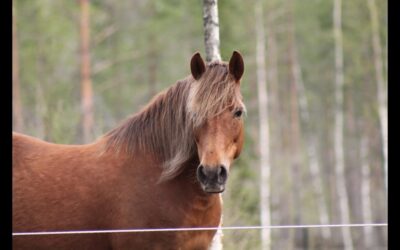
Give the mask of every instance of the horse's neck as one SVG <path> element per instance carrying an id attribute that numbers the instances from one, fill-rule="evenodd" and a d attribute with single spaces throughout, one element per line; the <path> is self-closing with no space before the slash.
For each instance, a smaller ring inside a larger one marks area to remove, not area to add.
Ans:
<path id="1" fill-rule="evenodd" d="M 197 180 L 195 172 L 196 168 L 191 168 L 192 172 L 188 170 L 184 171 L 180 176 L 178 176 L 176 181 L 180 182 L 180 184 L 186 193 L 186 197 L 187 202 L 185 207 L 186 211 L 186 219 L 183 226 L 188 227 L 208 227 L 206 226 L 216 227 L 219 225 L 222 212 L 222 200 L 220 194 L 212 194 L 206 193 L 201 189 L 200 185 Z"/>
<path id="2" fill-rule="evenodd" d="M 112 162 L 119 165 L 119 169 L 124 167 L 125 171 L 120 171 L 126 176 L 131 176 L 133 184 L 138 180 L 134 179 L 140 176 L 148 181 L 149 187 L 153 186 L 157 192 L 165 192 L 165 197 L 182 196 L 186 197 L 185 201 L 188 201 L 189 205 L 196 210 L 205 210 L 215 206 L 219 207 L 220 199 L 219 195 L 205 193 L 201 188 L 196 175 L 196 171 L 199 161 L 197 154 L 192 155 L 187 161 L 183 163 L 182 170 L 179 174 L 172 179 L 163 181 L 159 183 L 162 172 L 163 172 L 164 162 L 150 154 L 143 152 L 140 149 L 132 154 L 127 154 L 123 152 L 116 153 L 109 150 L 104 157 L 108 159 L 108 162 Z M 97 143 L 104 143 L 104 141 L 100 141 Z"/>
<path id="3" fill-rule="evenodd" d="M 159 209 L 175 207 L 173 210 L 167 209 L 163 209 L 163 214 L 168 218 L 175 218 L 179 221 L 183 211 L 185 215 L 185 219 L 181 222 L 182 224 L 176 226 L 186 227 L 199 226 L 218 226 L 221 210 L 220 194 L 209 194 L 204 192 L 197 180 L 196 171 L 199 162 L 196 156 L 184 164 L 184 169 L 179 175 L 172 179 L 159 183 L 158 181 L 162 171 L 162 162 L 158 161 L 157 158 L 137 152 L 136 157 L 123 157 L 123 162 L 120 163 L 124 171 L 119 171 L 123 176 L 124 181 L 130 181 L 125 185 L 117 184 L 124 187 L 116 197 L 121 197 L 121 201 L 126 200 L 133 201 L 131 190 L 140 190 L 140 192 L 148 194 L 147 199 L 151 200 L 151 204 L 157 204 L 150 209 Z M 148 204 L 139 194 L 135 202 Z M 140 207 L 147 207 L 141 203 Z"/>

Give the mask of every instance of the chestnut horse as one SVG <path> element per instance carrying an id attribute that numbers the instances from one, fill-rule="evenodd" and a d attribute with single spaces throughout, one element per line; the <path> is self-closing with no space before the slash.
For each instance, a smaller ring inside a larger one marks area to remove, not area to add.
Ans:
<path id="1" fill-rule="evenodd" d="M 86 145 L 62 145 L 50 143 L 25 135 L 13 133 L 13 233 L 29 232 L 114 229 L 218 227 L 221 219 L 221 198 L 232 162 L 238 157 L 242 148 L 244 133 L 242 115 L 245 110 L 240 91 L 240 82 L 244 69 L 243 57 L 234 50 L 229 62 L 213 62 L 206 65 L 199 53 L 194 54 L 190 63 L 191 74 L 155 97 L 148 105 L 94 142 Z M 13 249 L 208 249 L 216 232 L 215 230 L 200 231 L 119 233 L 13 236 Z"/>

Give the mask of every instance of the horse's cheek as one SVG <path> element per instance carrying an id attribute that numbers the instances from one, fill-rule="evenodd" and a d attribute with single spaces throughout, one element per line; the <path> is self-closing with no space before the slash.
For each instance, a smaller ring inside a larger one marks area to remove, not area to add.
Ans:
<path id="1" fill-rule="evenodd" d="M 238 158 L 242 150 L 244 141 L 244 134 L 242 129 L 237 140 L 236 145 L 236 150 L 235 154 L 234 159 Z"/>

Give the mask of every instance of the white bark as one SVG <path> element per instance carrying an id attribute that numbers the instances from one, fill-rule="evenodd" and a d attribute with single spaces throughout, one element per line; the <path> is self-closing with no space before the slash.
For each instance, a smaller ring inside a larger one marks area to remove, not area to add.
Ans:
<path id="1" fill-rule="evenodd" d="M 290 145 L 291 170 L 289 173 L 293 180 L 292 188 L 294 209 L 292 210 L 294 213 L 294 224 L 302 224 L 301 216 L 302 212 L 301 196 L 300 191 L 302 184 L 302 178 L 297 178 L 300 174 L 302 166 L 300 151 L 300 135 L 299 108 L 298 93 L 297 89 L 299 78 L 299 73 L 298 75 L 299 68 L 296 61 L 295 48 L 295 40 L 293 14 L 294 9 L 292 0 L 286 0 L 288 10 L 287 15 L 288 53 L 288 63 L 291 73 L 289 78 L 290 84 L 290 133 L 291 142 Z M 307 245 L 307 238 L 305 237 L 308 229 L 301 229 L 292 231 L 294 233 L 293 246 L 294 248 L 298 245 L 303 247 Z"/>
<path id="2" fill-rule="evenodd" d="M 265 38 L 263 20 L 262 2 L 260 0 L 255 4 L 256 28 L 256 37 L 257 35 L 256 50 L 257 76 L 258 95 L 259 113 L 259 132 L 260 166 L 261 175 L 260 186 L 260 196 L 261 224 L 263 226 L 268 226 L 271 224 L 270 205 L 270 168 L 269 135 L 268 110 L 268 99 L 266 81 L 265 58 Z M 261 232 L 262 249 L 267 250 L 271 249 L 271 234 L 270 229 L 262 229 Z"/>
<path id="3" fill-rule="evenodd" d="M 219 29 L 218 6 L 218 0 L 203 0 L 203 15 L 204 37 L 206 57 L 206 62 L 221 61 L 220 48 Z M 222 237 L 222 230 L 218 229 L 214 237 L 211 245 L 209 250 L 223 250 Z M 223 226 L 222 225 L 222 214 L 219 227 Z M 221 202 L 222 207 L 222 196 L 220 196 Z"/>
<path id="4" fill-rule="evenodd" d="M 373 51 L 374 55 L 374 60 L 375 72 L 377 87 L 377 93 L 379 118 L 381 131 L 382 147 L 384 170 L 385 184 L 386 192 L 387 194 L 388 182 L 388 138 L 387 97 L 387 89 L 384 78 L 383 73 L 382 51 L 380 39 L 379 34 L 379 24 L 377 10 L 375 0 L 368 0 L 368 6 L 370 14 L 371 19 Z"/>
<path id="5" fill-rule="evenodd" d="M 363 218 L 364 223 L 371 223 L 372 221 L 371 193 L 370 186 L 370 178 L 371 180 L 370 171 L 370 167 L 368 161 L 368 153 L 367 146 L 368 148 L 367 138 L 363 137 L 360 144 L 361 164 L 361 169 L 362 173 L 361 184 L 362 206 L 362 210 Z M 373 240 L 374 235 L 373 234 L 373 227 L 363 227 L 364 235 L 364 245 L 366 250 L 372 250 Z"/>
<path id="6" fill-rule="evenodd" d="M 208 62 L 217 61 L 221 61 L 220 50 L 219 25 L 218 10 L 218 0 L 203 0 L 203 15 L 204 35 L 205 43 L 206 61 Z"/>
<path id="7" fill-rule="evenodd" d="M 279 77 L 278 56 L 277 54 L 279 50 L 276 38 L 275 22 L 276 14 L 282 15 L 283 8 L 274 7 L 274 11 L 270 11 L 265 15 L 266 19 L 266 43 L 268 55 L 266 58 L 266 69 L 268 88 L 268 119 L 276 119 L 280 117 L 279 100 L 279 93 L 278 89 L 279 83 Z M 288 217 L 287 213 L 283 210 L 274 210 L 273 217 L 276 222 L 283 221 L 283 217 Z M 274 234 L 270 233 L 271 243 L 271 249 L 272 247 L 272 238 L 287 238 L 287 231 L 283 230 L 277 230 Z M 280 204 L 280 200 L 285 198 L 278 194 L 274 196 L 271 195 L 269 199 L 269 207 Z M 284 244 L 287 250 L 293 248 L 293 242 L 289 242 L 289 244 L 285 243 Z M 276 175 L 274 178 L 279 181 L 284 177 Z M 273 138 L 271 135 L 270 148 L 272 151 L 273 142 Z M 277 246 L 278 242 L 274 242 L 274 247 L 280 248 L 284 245 Z M 270 218 L 272 224 L 272 210 L 271 212 Z M 269 186 L 272 186 L 272 180 L 270 180 Z M 270 132 L 273 131 L 271 126 Z"/>
<path id="8" fill-rule="evenodd" d="M 335 58 L 335 99 L 336 103 L 335 114 L 334 141 L 336 185 L 340 212 L 341 223 L 346 224 L 350 223 L 349 201 L 347 191 L 344 170 L 344 154 L 343 131 L 344 124 L 343 123 L 343 87 L 344 83 L 343 68 L 343 48 L 341 22 L 341 0 L 334 0 L 333 18 L 334 28 Z M 341 227 L 345 250 L 353 250 L 353 243 L 350 228 L 348 227 Z"/>

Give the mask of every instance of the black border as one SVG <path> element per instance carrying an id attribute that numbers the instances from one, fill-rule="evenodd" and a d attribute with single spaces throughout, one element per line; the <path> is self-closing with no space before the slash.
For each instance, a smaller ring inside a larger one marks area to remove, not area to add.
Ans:
<path id="1" fill-rule="evenodd" d="M 2 249 L 11 249 L 12 239 L 12 160 L 11 162 L 12 153 L 12 73 L 12 1 L 1 1 L 1 8 L 4 13 L 2 13 L 0 21 L 2 33 L 1 49 L 3 50 L 1 54 L 2 66 L 1 64 L 2 80 L 1 86 L 3 88 L 1 101 L 3 116 L 2 114 L 3 119 L 1 121 L 2 128 L 1 139 L 2 146 L 0 156 L 0 160 L 2 164 L 1 169 L 1 190 L 2 194 L 1 205 L 2 208 L 0 224 L 1 232 L 1 236 L 0 240 Z"/>
<path id="2" fill-rule="evenodd" d="M 396 150 L 398 145 L 395 145 L 398 140 L 398 132 L 397 131 L 399 127 L 398 122 L 397 115 L 394 114 L 399 107 L 398 101 L 395 95 L 399 93 L 399 74 L 396 63 L 396 59 L 399 58 L 399 46 L 400 42 L 397 35 L 400 22 L 400 18 L 398 14 L 398 8 L 395 7 L 395 1 L 388 1 L 388 77 L 388 154 L 388 249 L 400 249 L 396 240 L 389 240 L 392 239 L 397 239 L 395 225 L 397 224 L 396 217 L 398 209 L 393 208 L 397 205 L 395 194 L 396 174 L 397 164 L 395 164 L 396 156 Z"/>

